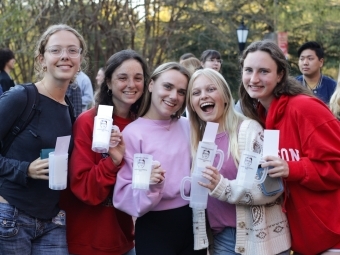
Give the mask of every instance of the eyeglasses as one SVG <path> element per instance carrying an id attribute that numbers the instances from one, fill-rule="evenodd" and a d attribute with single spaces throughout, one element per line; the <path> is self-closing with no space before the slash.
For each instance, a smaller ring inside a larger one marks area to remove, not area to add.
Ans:
<path id="1" fill-rule="evenodd" d="M 82 50 L 82 48 L 80 48 L 73 46 L 65 48 L 64 48 L 60 46 L 51 46 L 47 48 L 46 47 L 46 51 L 50 53 L 52 56 L 57 57 L 61 57 L 64 52 L 65 50 L 70 58 L 75 58 L 79 57 L 80 54 Z"/>
<path id="2" fill-rule="evenodd" d="M 221 64 L 223 63 L 223 60 L 222 59 L 218 59 L 215 58 L 211 59 L 206 59 L 206 61 L 213 62 L 217 62 Z"/>

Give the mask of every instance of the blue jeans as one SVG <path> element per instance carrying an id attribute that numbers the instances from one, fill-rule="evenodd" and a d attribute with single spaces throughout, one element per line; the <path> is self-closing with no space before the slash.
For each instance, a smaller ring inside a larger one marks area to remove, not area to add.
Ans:
<path id="1" fill-rule="evenodd" d="M 236 237 L 236 228 L 228 227 L 226 227 L 223 231 L 215 235 L 214 234 L 213 254 L 214 255 L 240 255 L 240 253 L 235 253 Z M 288 255 L 290 254 L 290 250 L 287 250 L 276 255 Z"/>
<path id="2" fill-rule="evenodd" d="M 53 223 L 51 218 L 50 220 L 40 220 L 30 216 L 10 205 L 5 203 L 0 203 L 0 254 L 13 255 L 19 254 L 46 255 L 68 255 L 68 251 L 66 239 L 65 214 L 58 214 L 58 216 L 52 219 L 56 223 Z"/>
<path id="3" fill-rule="evenodd" d="M 240 255 L 239 253 L 235 253 L 236 237 L 236 228 L 230 227 L 226 227 L 223 231 L 215 235 L 214 234 L 213 249 L 213 255 Z"/>

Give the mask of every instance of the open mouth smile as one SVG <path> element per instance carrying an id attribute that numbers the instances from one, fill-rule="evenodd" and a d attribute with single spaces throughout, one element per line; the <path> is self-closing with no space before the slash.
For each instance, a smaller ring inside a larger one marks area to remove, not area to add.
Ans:
<path id="1" fill-rule="evenodd" d="M 203 112 L 209 112 L 213 111 L 214 107 L 215 107 L 215 103 L 211 102 L 204 102 L 206 103 L 202 103 L 200 106 L 200 108 L 201 108 Z"/>

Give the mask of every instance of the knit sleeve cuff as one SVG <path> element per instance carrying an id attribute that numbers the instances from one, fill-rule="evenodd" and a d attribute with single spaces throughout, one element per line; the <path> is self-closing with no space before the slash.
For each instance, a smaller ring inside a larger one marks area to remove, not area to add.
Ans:
<path id="1" fill-rule="evenodd" d="M 227 186 L 226 181 L 225 183 L 224 179 L 222 175 L 220 175 L 220 180 L 218 184 L 213 191 L 209 192 L 209 193 L 211 196 L 221 200 L 221 195 L 223 195 L 225 190 Z"/>

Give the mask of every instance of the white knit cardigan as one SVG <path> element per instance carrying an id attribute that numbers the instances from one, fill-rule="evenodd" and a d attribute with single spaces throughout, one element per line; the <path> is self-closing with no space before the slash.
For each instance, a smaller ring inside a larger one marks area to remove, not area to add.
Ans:
<path id="1" fill-rule="evenodd" d="M 252 189 L 246 189 L 238 185 L 236 180 L 230 180 L 226 179 L 221 176 L 220 182 L 210 194 L 212 196 L 220 200 L 236 205 L 236 241 L 235 252 L 244 255 L 273 255 L 288 250 L 291 246 L 291 242 L 288 222 L 286 216 L 282 211 L 281 203 L 282 201 L 282 193 L 271 196 L 264 195 L 259 184 L 254 184 Z M 256 121 L 247 119 L 242 122 L 240 128 L 238 138 L 240 156 L 244 150 L 256 152 L 262 154 L 263 134 L 263 129 Z M 199 249 L 208 248 L 205 220 L 205 210 L 193 210 L 193 216 L 194 238 L 195 242 L 194 249 Z"/>

